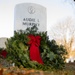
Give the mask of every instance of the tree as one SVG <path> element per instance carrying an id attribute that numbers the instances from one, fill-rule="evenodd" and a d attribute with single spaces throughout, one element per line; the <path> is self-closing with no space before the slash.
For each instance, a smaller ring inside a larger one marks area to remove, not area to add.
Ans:
<path id="1" fill-rule="evenodd" d="M 75 7 L 75 0 L 64 0 L 65 3 L 69 3 L 74 9 Z"/>
<path id="2" fill-rule="evenodd" d="M 71 55 L 69 54 L 72 53 L 72 50 L 74 46 L 75 40 L 74 41 L 75 35 L 75 24 L 73 20 L 69 17 L 68 19 L 67 17 L 67 19 L 63 21 L 58 23 L 58 24 L 53 27 L 53 29 L 51 29 L 50 34 L 49 32 L 50 36 L 54 37 L 52 38 L 56 40 L 58 44 L 60 44 L 64 45 L 68 53 L 67 57 L 68 59 Z"/>
<path id="3" fill-rule="evenodd" d="M 75 0 L 63 0 L 66 1 L 71 2 L 75 2 Z"/>

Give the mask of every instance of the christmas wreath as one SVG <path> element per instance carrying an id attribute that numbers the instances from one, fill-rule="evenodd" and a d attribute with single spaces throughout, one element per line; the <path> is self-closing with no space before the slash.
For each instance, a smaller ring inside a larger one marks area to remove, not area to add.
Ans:
<path id="1" fill-rule="evenodd" d="M 32 26 L 34 27 L 28 28 L 25 30 L 14 31 L 14 36 L 8 39 L 7 38 L 6 46 L 6 50 L 8 53 L 7 59 L 13 63 L 15 63 L 16 66 L 20 66 L 22 65 L 23 67 L 30 68 L 39 69 L 46 70 L 54 68 L 55 69 L 62 69 L 64 67 L 65 59 L 66 50 L 65 49 L 62 45 L 58 46 L 60 45 L 57 45 L 55 40 L 51 40 L 50 42 L 48 35 L 47 37 L 47 32 L 39 32 L 37 27 L 36 26 Z"/>

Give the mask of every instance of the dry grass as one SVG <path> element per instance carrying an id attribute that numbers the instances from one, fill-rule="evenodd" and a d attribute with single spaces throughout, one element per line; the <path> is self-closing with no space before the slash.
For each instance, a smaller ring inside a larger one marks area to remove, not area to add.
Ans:
<path id="1" fill-rule="evenodd" d="M 39 70 L 29 69 L 21 67 L 22 68 L 15 67 L 11 67 L 5 68 L 1 66 L 3 65 L 0 65 L 0 75 L 75 75 L 75 63 L 69 63 L 67 64 L 66 64 L 64 69 L 62 70 L 48 71 L 43 71 Z"/>

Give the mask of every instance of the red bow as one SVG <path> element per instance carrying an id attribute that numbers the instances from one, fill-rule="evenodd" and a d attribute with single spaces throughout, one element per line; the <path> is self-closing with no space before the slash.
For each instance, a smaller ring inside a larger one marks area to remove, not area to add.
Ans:
<path id="1" fill-rule="evenodd" d="M 43 62 L 41 58 L 39 49 L 41 38 L 40 36 L 29 35 L 28 38 L 31 40 L 27 43 L 30 45 L 30 58 L 32 61 L 36 61 L 41 64 L 43 64 Z"/>
<path id="2" fill-rule="evenodd" d="M 6 58 L 7 54 L 6 50 L 2 50 L 2 52 L 0 54 L 3 58 Z"/>

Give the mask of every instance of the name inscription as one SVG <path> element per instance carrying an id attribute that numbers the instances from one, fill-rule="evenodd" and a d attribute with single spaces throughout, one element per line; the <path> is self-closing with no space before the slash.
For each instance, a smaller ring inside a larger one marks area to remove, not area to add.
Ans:
<path id="1" fill-rule="evenodd" d="M 39 26 L 40 25 L 39 20 L 40 19 L 30 18 L 23 18 L 23 20 L 22 24 L 24 25 L 31 26 L 35 26 L 33 25 Z"/>

